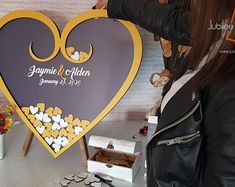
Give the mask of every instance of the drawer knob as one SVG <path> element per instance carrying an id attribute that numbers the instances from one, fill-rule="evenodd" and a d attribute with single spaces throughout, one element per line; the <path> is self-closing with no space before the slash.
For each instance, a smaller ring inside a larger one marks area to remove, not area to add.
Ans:
<path id="1" fill-rule="evenodd" d="M 107 146 L 108 149 L 112 149 L 113 150 L 114 149 L 113 142 L 110 142 Z"/>

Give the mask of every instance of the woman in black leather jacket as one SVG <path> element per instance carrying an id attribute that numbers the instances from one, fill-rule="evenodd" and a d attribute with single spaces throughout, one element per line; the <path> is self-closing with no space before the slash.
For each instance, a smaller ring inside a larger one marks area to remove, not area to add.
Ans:
<path id="1" fill-rule="evenodd" d="M 175 42 L 182 45 L 193 45 L 190 55 L 185 58 L 181 57 L 177 58 L 177 65 L 172 71 L 171 81 L 164 87 L 163 94 L 163 102 L 157 113 L 159 117 L 158 125 L 155 134 L 147 146 L 147 187 L 235 187 L 235 72 L 234 43 L 232 30 L 218 28 L 213 30 L 209 27 L 216 23 L 222 26 L 228 25 L 232 15 L 235 4 L 234 0 L 198 0 L 194 0 L 190 12 L 185 9 L 175 7 L 174 3 L 163 5 L 145 0 L 98 0 L 97 7 L 107 6 L 108 13 L 109 17 L 128 20 L 141 26 L 151 32 L 159 35 L 165 39 Z"/>

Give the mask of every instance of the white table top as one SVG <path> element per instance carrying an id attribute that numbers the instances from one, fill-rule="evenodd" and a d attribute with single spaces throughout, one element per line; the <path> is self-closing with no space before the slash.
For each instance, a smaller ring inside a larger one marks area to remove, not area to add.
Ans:
<path id="1" fill-rule="evenodd" d="M 80 153 L 79 143 L 75 144 L 68 150 L 58 158 L 54 159 L 38 140 L 35 138 L 32 144 L 29 154 L 24 158 L 20 156 L 20 152 L 27 133 L 27 127 L 22 123 L 15 126 L 12 131 L 9 132 L 7 136 L 7 153 L 4 159 L 0 161 L 0 174 L 1 178 L 0 183 L 0 187 L 11 187 L 15 186 L 20 187 L 53 187 L 60 186 L 59 183 L 65 175 L 72 173 L 76 174 L 80 171 L 86 171 L 86 169 L 83 165 Z M 98 125 L 87 135 L 87 140 L 91 134 L 132 141 L 142 141 L 143 145 L 142 151 L 145 158 L 145 147 L 147 138 L 140 135 L 138 135 L 140 127 L 141 128 L 148 123 L 141 121 L 132 121 L 128 122 L 102 122 Z M 145 187 L 146 183 L 144 175 L 146 171 L 143 160 L 142 166 L 137 175 L 133 183 L 130 183 L 114 179 L 113 184 L 117 187 Z M 85 187 L 85 185 L 81 183 L 71 183 L 68 187 Z M 89 148 L 90 155 L 94 154 L 94 148 Z M 135 139 L 131 138 L 136 135 Z"/>

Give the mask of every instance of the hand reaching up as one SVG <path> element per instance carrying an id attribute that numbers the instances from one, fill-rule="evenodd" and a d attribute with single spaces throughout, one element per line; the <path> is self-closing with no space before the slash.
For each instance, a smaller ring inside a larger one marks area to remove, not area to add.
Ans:
<path id="1" fill-rule="evenodd" d="M 97 0 L 96 7 L 96 9 L 105 9 L 107 7 L 108 1 L 109 0 Z"/>

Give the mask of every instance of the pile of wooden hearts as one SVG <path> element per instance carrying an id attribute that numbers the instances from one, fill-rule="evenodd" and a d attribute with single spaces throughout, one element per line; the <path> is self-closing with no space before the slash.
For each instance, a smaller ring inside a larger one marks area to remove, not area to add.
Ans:
<path id="1" fill-rule="evenodd" d="M 58 152 L 59 151 L 70 142 L 90 125 L 90 122 L 86 120 L 81 120 L 78 118 L 74 119 L 74 116 L 71 114 L 64 118 L 62 117 L 63 113 L 62 109 L 56 106 L 57 107 L 52 107 L 46 108 L 46 104 L 44 103 L 38 103 L 36 106 L 22 107 L 22 110 L 28 119 L 33 125 L 36 130 L 43 138 L 49 146 L 51 146 L 54 152 Z"/>
<path id="2" fill-rule="evenodd" d="M 62 181 L 60 183 L 62 187 L 67 187 L 71 184 L 70 183 L 74 181 L 74 182 L 79 183 L 84 182 L 85 185 L 88 185 L 92 187 L 101 187 L 102 183 L 101 183 L 100 179 L 96 178 L 94 174 L 92 174 L 85 172 L 81 172 L 77 175 L 71 174 L 66 175 Z M 108 176 L 102 176 L 106 181 L 111 182 L 112 182 L 112 178 Z"/>

